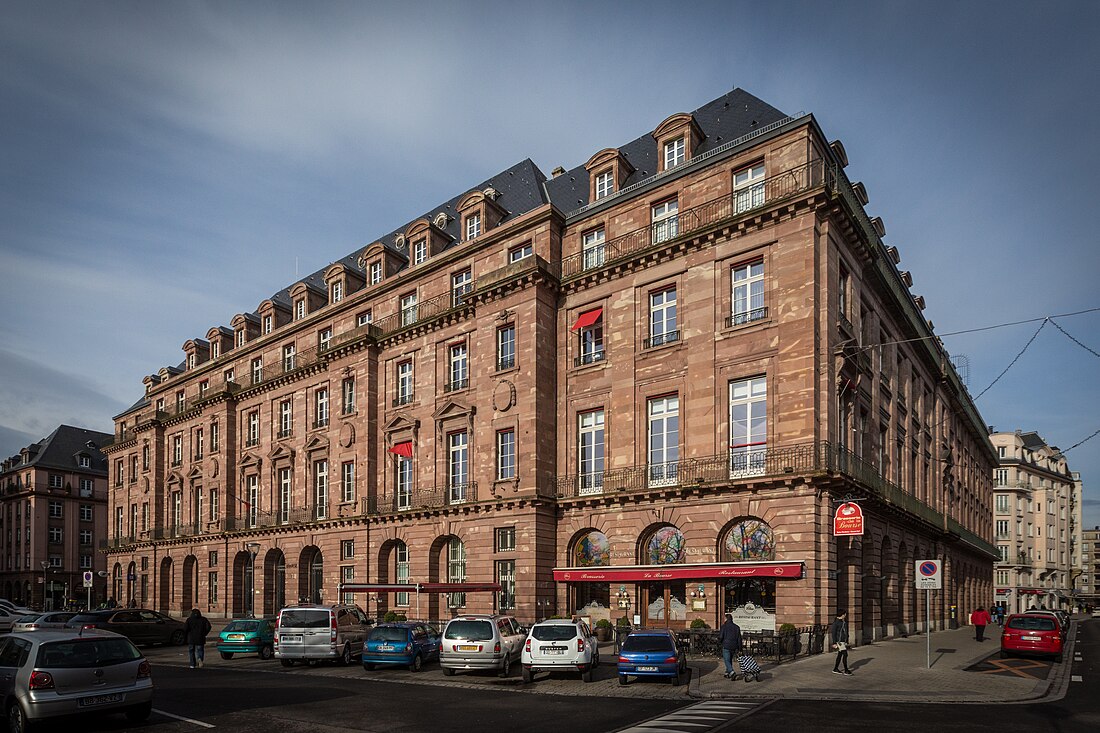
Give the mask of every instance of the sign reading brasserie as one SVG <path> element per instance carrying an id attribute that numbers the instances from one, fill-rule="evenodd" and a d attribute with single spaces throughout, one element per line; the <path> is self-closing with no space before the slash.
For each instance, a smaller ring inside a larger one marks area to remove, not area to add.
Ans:
<path id="1" fill-rule="evenodd" d="M 853 502 L 846 502 L 838 506 L 834 519 L 834 536 L 856 536 L 864 534 L 864 519 L 860 505 Z"/>
<path id="2" fill-rule="evenodd" d="M 735 623 L 739 626 L 742 632 L 775 631 L 775 614 L 770 614 L 758 605 L 749 602 L 735 608 L 731 612 Z"/>

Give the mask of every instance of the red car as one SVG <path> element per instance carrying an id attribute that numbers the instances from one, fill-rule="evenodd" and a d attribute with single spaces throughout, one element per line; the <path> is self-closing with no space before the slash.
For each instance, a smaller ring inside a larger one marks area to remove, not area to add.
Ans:
<path id="1" fill-rule="evenodd" d="M 1029 614 L 1016 614 L 1008 617 L 1002 630 L 1000 656 L 1005 658 L 1012 654 L 1040 654 L 1053 656 L 1056 662 L 1062 663 L 1063 657 L 1063 636 L 1058 619 L 1051 615 Z"/>

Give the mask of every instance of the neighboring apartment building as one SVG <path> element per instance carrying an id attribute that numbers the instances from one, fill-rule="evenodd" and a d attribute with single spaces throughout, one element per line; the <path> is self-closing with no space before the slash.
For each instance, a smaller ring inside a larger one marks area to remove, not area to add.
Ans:
<path id="1" fill-rule="evenodd" d="M 933 595 L 935 619 L 992 599 L 992 451 L 983 422 L 925 317 L 881 221 L 865 215 L 866 190 L 846 177 L 844 147 L 827 139 L 811 115 L 788 116 L 739 89 L 689 113 L 675 113 L 632 143 L 598 151 L 584 164 L 547 178 L 527 159 L 295 284 L 183 346 L 184 361 L 145 378 L 146 395 L 116 419 L 116 440 L 108 449 L 112 480 L 110 569 L 116 596 L 179 613 L 197 604 L 217 615 L 272 612 L 289 599 L 335 600 L 338 583 L 356 582 L 369 612 L 400 608 L 423 618 L 504 608 L 527 619 L 572 612 L 680 627 L 753 602 L 781 623 L 825 623 L 843 605 L 863 639 L 913 629 L 924 619 L 924 595 L 913 592 L 915 560 L 942 558 L 946 568 L 945 592 Z M 862 538 L 831 538 L 834 508 L 845 496 L 861 500 L 868 524 Z"/>
<path id="2" fill-rule="evenodd" d="M 1054 446 L 1050 446 L 1035 432 L 994 432 L 989 436 L 998 453 L 999 461 L 994 478 L 994 532 L 1000 558 L 995 568 L 996 602 L 1004 604 L 1008 612 L 1019 612 L 1030 608 L 1069 609 L 1073 603 L 1074 571 L 1079 568 L 1074 559 L 1079 541 L 1081 496 L 1079 477 L 1069 471 L 1065 456 Z"/>
<path id="3" fill-rule="evenodd" d="M 94 571 L 93 603 L 104 600 L 105 581 L 97 574 L 105 569 L 105 558 L 96 545 L 106 541 L 107 489 L 107 464 L 99 446 L 112 440 L 111 434 L 62 425 L 47 437 L 22 449 L 19 454 L 0 462 L 0 535 L 3 539 L 3 551 L 0 555 L 0 593 L 2 597 L 38 608 L 60 609 L 68 598 L 86 603 L 87 593 L 83 583 L 83 572 Z"/>
<path id="4" fill-rule="evenodd" d="M 1079 601 L 1082 605 L 1095 607 L 1100 605 L 1100 526 L 1082 531 L 1081 552 L 1082 573 L 1077 586 L 1079 590 Z"/>

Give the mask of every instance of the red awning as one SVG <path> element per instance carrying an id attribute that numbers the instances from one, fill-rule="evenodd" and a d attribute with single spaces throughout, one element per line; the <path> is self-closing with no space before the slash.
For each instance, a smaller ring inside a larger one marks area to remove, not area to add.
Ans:
<path id="1" fill-rule="evenodd" d="M 571 328 L 573 332 L 590 326 L 599 320 L 602 314 L 602 307 L 599 307 L 581 314 Z"/>
<path id="2" fill-rule="evenodd" d="M 781 579 L 798 579 L 803 577 L 803 562 L 733 562 L 719 563 L 641 566 L 555 568 L 553 572 L 555 582 L 624 582 L 676 580 L 701 580 L 705 579 L 716 580 L 749 577 L 765 577 Z"/>
<path id="3" fill-rule="evenodd" d="M 343 593 L 433 593 L 437 594 L 444 593 L 492 592 L 501 591 L 501 586 L 497 583 L 412 583 L 408 584 L 366 583 L 347 583 L 340 585 L 338 592 Z"/>
<path id="4" fill-rule="evenodd" d="M 412 445 L 411 441 L 404 442 L 398 443 L 388 449 L 388 452 L 410 458 L 413 456 Z"/>

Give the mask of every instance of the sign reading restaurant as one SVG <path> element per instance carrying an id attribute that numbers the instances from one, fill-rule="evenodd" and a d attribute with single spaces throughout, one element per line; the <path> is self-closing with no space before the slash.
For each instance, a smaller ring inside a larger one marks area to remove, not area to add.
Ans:
<path id="1" fill-rule="evenodd" d="M 864 534 L 864 519 L 861 507 L 853 502 L 845 502 L 838 506 L 834 517 L 833 536 L 859 536 Z"/>
<path id="2" fill-rule="evenodd" d="M 736 562 L 732 563 L 712 563 L 653 566 L 637 566 L 562 568 L 554 568 L 554 580 L 561 582 L 604 582 L 653 581 L 758 577 L 797 579 L 803 577 L 803 562 Z"/>

